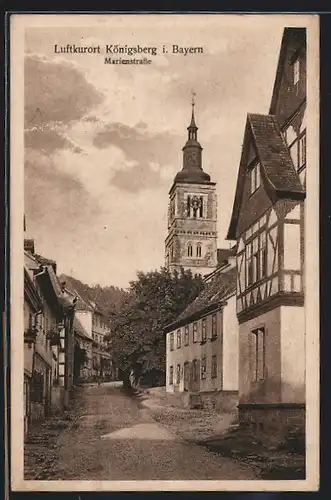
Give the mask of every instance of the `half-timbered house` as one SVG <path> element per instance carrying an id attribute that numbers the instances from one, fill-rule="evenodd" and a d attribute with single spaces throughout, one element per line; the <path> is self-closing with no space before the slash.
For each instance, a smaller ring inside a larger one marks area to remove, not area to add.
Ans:
<path id="1" fill-rule="evenodd" d="M 306 141 L 305 109 L 306 105 L 306 51 L 305 28 L 286 28 L 283 37 L 269 115 L 248 114 L 232 214 L 228 234 L 228 239 L 237 241 L 237 284 L 236 301 L 239 326 L 239 416 L 242 423 L 252 425 L 254 429 L 275 435 L 293 425 L 303 426 L 305 411 L 305 327 L 304 304 L 304 205 L 305 195 Z"/>

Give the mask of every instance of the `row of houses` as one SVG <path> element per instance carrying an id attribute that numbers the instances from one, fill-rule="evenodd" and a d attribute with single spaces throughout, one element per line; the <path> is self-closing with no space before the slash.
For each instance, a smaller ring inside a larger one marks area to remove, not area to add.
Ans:
<path id="1" fill-rule="evenodd" d="M 230 243 L 229 249 L 216 249 L 217 206 L 214 183 L 202 168 L 202 149 L 198 141 L 193 102 L 191 123 L 188 128 L 188 139 L 183 149 L 183 170 L 177 174 L 169 194 L 171 208 L 168 218 L 168 236 L 166 240 L 166 262 L 169 269 L 187 268 L 194 273 L 205 274 L 203 291 L 174 322 L 165 328 L 167 352 L 166 359 L 166 391 L 179 394 L 184 405 L 221 408 L 238 406 L 239 422 L 267 436 L 274 436 L 296 426 L 304 429 L 305 415 L 305 362 L 304 263 L 306 171 L 306 30 L 302 28 L 285 28 L 283 35 L 271 102 L 268 114 L 249 113 L 247 117 L 232 213 L 227 238 Z M 193 210 L 200 205 L 204 210 Z M 192 247 L 200 249 L 192 252 Z"/>
<path id="2" fill-rule="evenodd" d="M 24 243 L 24 433 L 27 437 L 30 425 L 51 415 L 63 411 L 68 407 L 71 388 L 77 383 L 99 379 L 106 380 L 116 380 L 117 372 L 111 354 L 111 330 L 105 314 L 96 303 L 91 300 L 87 292 L 83 296 L 76 288 L 74 279 L 63 275 L 57 276 L 57 263 L 36 253 L 33 239 L 25 238 Z"/>

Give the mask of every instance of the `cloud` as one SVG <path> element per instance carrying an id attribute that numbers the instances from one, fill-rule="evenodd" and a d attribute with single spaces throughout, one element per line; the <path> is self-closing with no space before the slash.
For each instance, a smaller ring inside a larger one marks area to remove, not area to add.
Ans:
<path id="1" fill-rule="evenodd" d="M 103 96 L 92 84 L 87 81 L 83 73 L 74 64 L 67 62 L 58 62 L 33 54 L 26 56 L 25 63 L 25 128 L 30 128 L 33 126 L 42 126 L 50 122 L 57 124 L 67 124 L 73 121 L 81 118 L 96 106 L 102 102 Z"/>
<path id="2" fill-rule="evenodd" d="M 58 232 L 60 227 L 65 234 L 68 230 L 72 231 L 74 227 L 82 221 L 92 220 L 94 216 L 98 213 L 98 207 L 97 203 L 93 203 L 82 182 L 63 171 L 59 171 L 50 156 L 27 148 L 25 152 L 25 209 L 28 219 L 33 220 L 35 225 L 39 225 L 47 229 L 47 233 Z"/>
<path id="3" fill-rule="evenodd" d="M 120 123 L 115 123 L 107 124 L 103 129 L 96 133 L 93 142 L 94 146 L 101 149 L 111 146 L 115 146 L 121 149 L 128 160 L 135 161 L 135 166 L 129 171 L 117 170 L 112 180 L 112 184 L 124 190 L 132 192 L 136 192 L 150 188 L 154 188 L 164 184 L 164 177 L 168 178 L 169 165 L 173 166 L 170 172 L 170 176 L 173 175 L 182 168 L 180 150 L 184 144 L 181 144 L 182 139 L 178 136 L 168 132 L 154 134 L 148 131 L 146 124 L 141 122 L 135 127 L 126 126 Z M 167 170 L 166 175 L 162 170 Z"/>
<path id="4" fill-rule="evenodd" d="M 41 129 L 35 127 L 33 129 L 25 131 L 24 139 L 26 148 L 32 148 L 44 153 L 51 154 L 58 150 L 63 149 L 70 149 L 77 154 L 84 152 L 81 148 L 74 144 L 64 136 L 60 133 L 53 129 L 49 129 L 45 128 Z"/>

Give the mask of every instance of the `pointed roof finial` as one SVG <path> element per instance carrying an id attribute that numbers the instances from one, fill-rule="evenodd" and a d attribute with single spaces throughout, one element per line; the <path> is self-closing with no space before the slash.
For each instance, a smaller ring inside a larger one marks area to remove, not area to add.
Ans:
<path id="1" fill-rule="evenodd" d="M 191 89 L 192 100 L 191 98 L 192 111 L 191 122 L 188 128 L 188 129 L 193 128 L 197 130 L 197 126 L 196 126 L 194 113 L 195 99 L 196 93 L 192 90 Z"/>
<path id="2" fill-rule="evenodd" d="M 195 99 L 196 93 L 192 90 L 191 89 L 192 98 L 191 103 L 193 108 L 195 105 Z"/>

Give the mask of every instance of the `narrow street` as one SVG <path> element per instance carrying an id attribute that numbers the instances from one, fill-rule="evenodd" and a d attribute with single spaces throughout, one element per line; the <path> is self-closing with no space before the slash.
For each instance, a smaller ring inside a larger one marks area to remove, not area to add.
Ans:
<path id="1" fill-rule="evenodd" d="M 212 453 L 197 445 L 184 441 L 172 433 L 164 426 L 154 420 L 149 409 L 145 408 L 136 400 L 124 394 L 122 388 L 110 383 L 99 386 L 93 385 L 84 387 L 76 408 L 77 414 L 73 425 L 61 432 L 56 444 L 56 462 L 52 472 L 52 480 L 147 480 L 244 479 L 255 479 L 252 469 L 230 458 L 224 458 Z"/>

